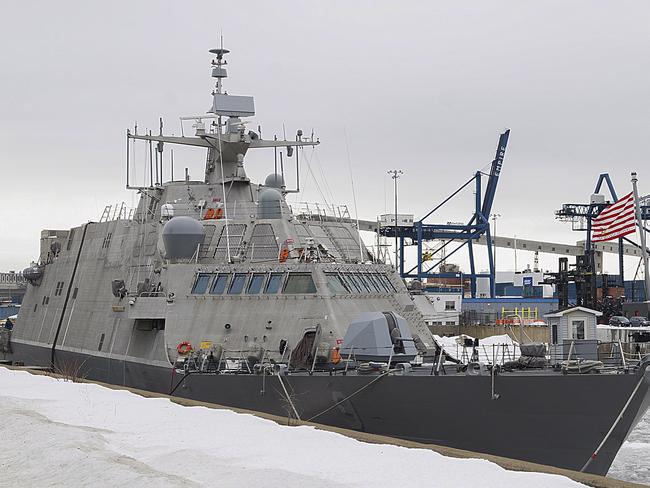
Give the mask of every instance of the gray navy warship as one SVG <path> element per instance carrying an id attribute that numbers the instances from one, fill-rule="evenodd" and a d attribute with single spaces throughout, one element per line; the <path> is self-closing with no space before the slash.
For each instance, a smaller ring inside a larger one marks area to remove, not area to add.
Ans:
<path id="1" fill-rule="evenodd" d="M 127 131 L 127 186 L 141 195 L 136 210 L 107 210 L 98 222 L 90 222 L 68 230 L 43 230 L 39 259 L 23 273 L 29 283 L 11 340 L 14 361 L 69 370 L 96 380 L 421 442 L 443 445 L 605 475 L 624 439 L 648 408 L 650 377 L 648 357 L 595 374 L 567 374 L 567 368 L 501 371 L 476 362 L 463 368 L 443 366 L 444 356 L 415 306 L 405 284 L 393 267 L 378 260 L 364 245 L 354 220 L 340 206 L 288 205 L 286 196 L 295 191 L 284 182 L 284 165 L 293 164 L 298 172 L 302 152 L 320 142 L 298 131 L 294 140 L 263 139 L 260 131 L 248 130 L 242 119 L 255 115 L 254 98 L 227 94 L 223 88 L 226 49 L 213 49 L 212 76 L 217 79 L 209 112 L 183 119 L 193 122 L 194 135 L 169 136 Z M 194 146 L 207 150 L 205 177 L 200 182 L 189 179 L 163 181 L 163 150 L 168 145 Z M 251 182 L 243 164 L 249 150 L 269 148 L 269 162 L 275 168 L 262 185 Z M 133 185 L 134 144 L 149 146 L 149 185 Z M 434 358 L 432 367 L 422 365 L 422 357 Z"/>

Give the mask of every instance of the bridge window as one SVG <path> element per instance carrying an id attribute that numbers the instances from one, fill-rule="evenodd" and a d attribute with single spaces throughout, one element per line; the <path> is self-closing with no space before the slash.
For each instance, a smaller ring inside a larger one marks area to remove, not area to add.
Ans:
<path id="1" fill-rule="evenodd" d="M 226 288 L 227 282 L 228 282 L 229 274 L 225 273 L 219 273 L 214 281 L 212 286 L 210 290 L 210 294 L 219 294 L 217 295 L 223 294 Z"/>
<path id="2" fill-rule="evenodd" d="M 254 273 L 250 281 L 247 291 L 248 294 L 259 294 L 262 289 L 266 275 L 262 273 Z"/>
<path id="3" fill-rule="evenodd" d="M 304 294 L 316 293 L 316 287 L 314 282 L 310 273 L 290 273 L 283 290 L 283 293 L 290 294 Z"/>
<path id="4" fill-rule="evenodd" d="M 244 288 L 245 283 L 248 275 L 245 273 L 236 273 L 232 281 L 229 289 L 227 294 L 241 294 Z"/>
<path id="5" fill-rule="evenodd" d="M 367 286 L 360 278 L 360 277 L 352 273 L 349 276 L 352 281 L 355 285 L 358 290 L 359 293 L 367 293 L 370 291 Z"/>
<path id="6" fill-rule="evenodd" d="M 361 289 L 357 283 L 353 281 L 350 275 L 346 273 L 347 274 L 340 274 L 340 276 L 343 282 L 348 289 L 349 289 L 351 293 L 360 293 Z"/>
<path id="7" fill-rule="evenodd" d="M 280 289 L 284 275 L 284 273 L 271 273 L 265 288 L 264 293 L 267 294 L 273 294 L 277 293 Z"/>
<path id="8" fill-rule="evenodd" d="M 326 273 L 328 289 L 334 294 L 345 294 L 349 293 L 348 287 L 346 285 L 342 280 L 340 276 L 336 273 Z"/>
<path id="9" fill-rule="evenodd" d="M 197 277 L 192 289 L 192 294 L 204 294 L 207 289 L 211 274 L 199 273 Z"/>
<path id="10" fill-rule="evenodd" d="M 383 290 L 381 284 L 376 276 L 377 275 L 370 274 L 366 274 L 368 275 L 365 275 L 367 280 L 375 291 L 380 294 Z"/>
<path id="11" fill-rule="evenodd" d="M 379 277 L 385 288 L 388 292 L 395 292 L 396 290 L 392 283 L 388 277 L 388 276 L 381 274 L 383 275 L 379 275 Z"/>
<path id="12" fill-rule="evenodd" d="M 357 276 L 360 281 L 367 292 L 372 293 L 372 288 L 367 277 L 367 275 L 361 274 L 357 275 Z"/>

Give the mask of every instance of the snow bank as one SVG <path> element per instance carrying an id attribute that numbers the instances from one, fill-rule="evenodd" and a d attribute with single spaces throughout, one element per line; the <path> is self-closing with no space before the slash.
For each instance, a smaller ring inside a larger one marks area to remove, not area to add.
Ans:
<path id="1" fill-rule="evenodd" d="M 84 486 L 103 487 L 126 486 L 171 487 L 261 487 L 306 488 L 357 487 L 382 488 L 432 486 L 451 487 L 574 487 L 583 486 L 564 477 L 546 474 L 511 472 L 484 460 L 448 458 L 428 450 L 365 443 L 337 434 L 308 427 L 287 427 L 253 416 L 225 410 L 180 406 L 165 399 L 147 399 L 125 391 L 116 391 L 91 384 L 80 384 L 0 368 L 0 438 L 2 442 L 0 469 L 4 486 L 73 487 Z"/>
<path id="2" fill-rule="evenodd" d="M 479 340 L 478 352 L 479 360 L 485 363 L 492 363 L 494 358 L 496 364 L 502 364 L 505 362 L 515 360 L 520 356 L 520 351 L 518 343 L 514 341 L 506 334 L 487 337 Z M 471 359 L 473 347 L 464 347 L 463 340 L 465 338 L 474 339 L 469 336 L 465 335 L 449 337 L 434 335 L 434 339 L 444 350 L 449 356 L 462 362 L 467 362 Z"/>

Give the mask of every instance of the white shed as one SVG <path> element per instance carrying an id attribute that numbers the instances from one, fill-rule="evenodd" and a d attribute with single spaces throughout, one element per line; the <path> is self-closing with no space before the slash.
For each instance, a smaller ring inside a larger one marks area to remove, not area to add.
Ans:
<path id="1" fill-rule="evenodd" d="M 578 306 L 572 308 L 544 315 L 548 321 L 549 341 L 552 359 L 556 359 L 559 354 L 566 356 L 566 344 L 574 343 L 574 351 L 585 350 L 581 345 L 591 344 L 597 347 L 597 317 L 603 316 L 601 312 L 584 307 Z"/>

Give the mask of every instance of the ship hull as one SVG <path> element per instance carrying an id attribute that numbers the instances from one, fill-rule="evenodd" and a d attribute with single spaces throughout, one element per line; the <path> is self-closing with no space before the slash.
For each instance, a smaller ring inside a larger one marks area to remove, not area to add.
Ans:
<path id="1" fill-rule="evenodd" d="M 650 372 L 625 375 L 502 374 L 496 377 L 495 390 L 500 399 L 492 400 L 491 376 L 427 375 L 391 375 L 382 377 L 349 375 L 294 374 L 280 378 L 276 376 L 221 374 L 192 374 L 184 377 L 168 367 L 56 350 L 57 363 L 77 366 L 80 374 L 94 380 L 163 393 L 186 398 L 295 418 L 294 408 L 301 419 L 349 429 L 501 456 L 575 470 L 581 469 L 607 434 L 628 401 L 632 397 L 620 420 L 586 471 L 595 474 L 606 474 L 622 443 L 650 405 Z M 45 347 L 14 343 L 15 359 L 31 364 L 49 365 L 51 350 Z"/>

